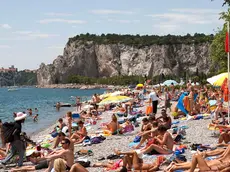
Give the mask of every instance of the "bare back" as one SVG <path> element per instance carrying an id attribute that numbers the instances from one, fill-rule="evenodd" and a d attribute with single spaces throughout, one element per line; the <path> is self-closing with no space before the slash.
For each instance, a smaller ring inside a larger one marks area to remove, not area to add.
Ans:
<path id="1" fill-rule="evenodd" d="M 74 155 L 73 151 L 72 151 L 68 149 L 67 150 L 63 150 L 63 155 L 62 153 L 63 156 L 62 157 L 66 162 L 68 167 L 71 167 L 74 163 Z"/>
<path id="2" fill-rule="evenodd" d="M 174 141 L 170 133 L 168 132 L 166 132 L 163 137 L 167 140 L 166 141 L 165 146 L 168 148 L 166 149 L 173 150 L 174 142 Z"/>

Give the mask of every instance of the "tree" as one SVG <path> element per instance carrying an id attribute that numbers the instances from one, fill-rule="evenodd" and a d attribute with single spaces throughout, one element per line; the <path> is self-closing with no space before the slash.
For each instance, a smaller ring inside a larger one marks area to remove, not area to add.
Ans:
<path id="1" fill-rule="evenodd" d="M 217 31 L 215 36 L 211 45 L 211 58 L 213 62 L 212 70 L 213 71 L 220 73 L 221 72 L 227 71 L 227 56 L 225 52 L 225 35 L 227 30 L 227 26 L 225 23 L 222 28 L 218 28 L 218 31 Z M 220 14 L 220 19 L 224 20 L 225 21 L 230 21 L 230 8 L 228 8 L 228 10 Z M 230 6 L 230 0 L 225 0 L 223 5 L 226 5 Z"/>

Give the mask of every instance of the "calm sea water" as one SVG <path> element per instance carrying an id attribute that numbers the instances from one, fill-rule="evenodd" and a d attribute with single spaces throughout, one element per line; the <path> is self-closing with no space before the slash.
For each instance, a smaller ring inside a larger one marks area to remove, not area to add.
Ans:
<path id="1" fill-rule="evenodd" d="M 13 121 L 13 112 L 21 112 L 25 111 L 29 108 L 33 109 L 38 107 L 39 120 L 35 123 L 32 118 L 28 116 L 24 125 L 23 126 L 23 130 L 29 133 L 35 132 L 44 128 L 55 122 L 59 117 L 64 115 L 68 110 L 73 110 L 73 108 L 61 108 L 59 113 L 54 106 L 58 102 L 62 102 L 74 104 L 76 99 L 73 97 L 80 96 L 86 100 L 87 96 L 89 99 L 95 92 L 100 94 L 104 92 L 104 89 L 90 90 L 66 89 L 51 89 L 29 88 L 20 88 L 16 91 L 7 92 L 9 91 L 5 88 L 0 88 L 0 118 L 4 122 L 9 121 Z"/>

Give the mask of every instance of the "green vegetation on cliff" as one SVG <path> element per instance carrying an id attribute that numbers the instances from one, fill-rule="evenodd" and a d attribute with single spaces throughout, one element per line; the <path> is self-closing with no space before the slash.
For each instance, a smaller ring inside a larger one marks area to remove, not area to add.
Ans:
<path id="1" fill-rule="evenodd" d="M 11 86 L 15 85 L 19 86 L 28 85 L 26 86 L 32 85 L 36 85 L 37 83 L 37 74 L 32 72 L 18 71 L 20 72 L 14 72 L 0 73 L 0 86 Z"/>
<path id="2" fill-rule="evenodd" d="M 168 35 L 164 36 L 150 35 L 142 35 L 144 36 L 136 35 L 132 35 L 106 34 L 97 35 L 88 33 L 86 34 L 82 34 L 74 36 L 76 37 L 69 38 L 68 45 L 76 41 L 81 41 L 84 43 L 88 41 L 94 41 L 95 43 L 102 44 L 123 44 L 133 46 L 141 46 L 139 47 L 154 45 L 161 45 L 182 44 L 191 44 L 195 43 L 195 44 L 199 43 L 212 42 L 214 35 L 208 35 L 196 33 L 192 36 L 193 35 L 188 34 L 184 36 Z"/>
<path id="3" fill-rule="evenodd" d="M 85 84 L 88 85 L 98 84 L 113 85 L 134 85 L 140 83 L 144 83 L 144 82 L 146 79 L 151 80 L 150 84 L 157 84 L 162 83 L 166 80 L 171 79 L 177 80 L 175 81 L 180 82 L 180 77 L 173 75 L 169 76 L 171 75 L 166 76 L 162 74 L 163 75 L 156 76 L 152 78 L 145 76 L 146 77 L 140 76 L 117 76 L 109 77 L 97 78 L 85 77 L 87 76 L 73 75 L 69 76 L 68 79 L 67 83 Z M 200 83 L 203 84 L 207 83 L 206 79 L 211 76 L 203 74 L 204 73 L 197 73 L 199 72 L 198 69 L 195 75 L 189 75 L 189 73 L 188 72 L 184 72 L 184 76 L 183 79 L 186 83 L 189 79 L 193 79 L 192 80 Z"/>

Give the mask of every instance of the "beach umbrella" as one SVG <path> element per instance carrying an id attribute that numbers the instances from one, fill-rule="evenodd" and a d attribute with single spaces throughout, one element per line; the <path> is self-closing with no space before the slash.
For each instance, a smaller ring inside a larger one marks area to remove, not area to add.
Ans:
<path id="1" fill-rule="evenodd" d="M 101 98 L 99 99 L 104 99 L 110 96 L 112 94 L 110 93 L 106 93 L 104 94 L 103 94 L 99 96 Z"/>
<path id="2" fill-rule="evenodd" d="M 212 84 L 215 86 L 222 86 L 222 85 L 227 77 L 228 80 L 228 73 L 221 73 L 223 74 L 218 77 L 220 78 L 216 78 L 218 79 Z"/>
<path id="3" fill-rule="evenodd" d="M 137 84 L 136 87 L 143 87 L 145 85 L 141 84 Z"/>
<path id="4" fill-rule="evenodd" d="M 82 108 L 85 110 L 95 107 L 92 105 L 86 105 Z"/>
<path id="5" fill-rule="evenodd" d="M 117 103 L 126 102 L 130 100 L 132 100 L 132 98 L 125 96 L 111 96 L 101 101 L 98 105 L 104 105 L 112 103 L 116 104 L 114 103 Z"/>
<path id="6" fill-rule="evenodd" d="M 225 78 L 228 78 L 228 73 L 226 72 L 224 73 L 222 73 L 220 74 L 207 79 L 208 82 L 212 85 L 213 85 L 218 86 L 216 85 L 214 84 L 216 83 L 217 84 L 221 82 L 221 80 L 223 80 L 221 84 L 219 86 L 221 86 Z"/>
<path id="7" fill-rule="evenodd" d="M 125 93 L 121 91 L 117 91 L 115 92 L 110 94 L 110 96 L 114 96 L 123 95 Z"/>
<path id="8" fill-rule="evenodd" d="M 174 85 L 178 85 L 178 83 L 174 80 L 165 80 L 167 81 L 163 82 L 163 85 L 170 86 L 173 82 Z"/>

